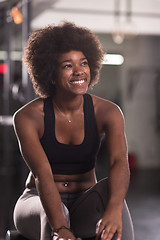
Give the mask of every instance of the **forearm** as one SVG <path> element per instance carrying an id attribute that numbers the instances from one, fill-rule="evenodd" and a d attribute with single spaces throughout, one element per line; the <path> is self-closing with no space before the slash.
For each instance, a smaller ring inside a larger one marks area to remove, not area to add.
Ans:
<path id="1" fill-rule="evenodd" d="M 116 240 L 120 240 L 122 236 L 122 213 L 124 198 L 125 198 L 128 187 L 129 181 L 129 171 L 127 163 L 117 162 L 115 161 L 112 165 L 110 169 L 110 171 L 108 179 L 109 195 L 109 199 L 107 204 L 106 209 L 102 218 L 97 224 L 97 233 L 96 240 L 100 239 L 105 240 L 111 240 L 115 232 L 117 232 L 117 235 Z"/>
<path id="2" fill-rule="evenodd" d="M 41 201 L 47 216 L 51 227 L 53 230 L 58 228 L 62 226 L 63 225 L 67 227 L 69 227 L 65 216 L 63 211 L 61 199 L 55 183 L 54 184 L 54 180 L 45 180 L 41 181 L 40 179 L 36 179 L 36 187 L 38 191 Z"/>
<path id="3" fill-rule="evenodd" d="M 109 178 L 108 176 L 109 192 L 109 199 L 108 206 L 112 206 L 121 208 L 121 210 L 123 206 L 123 202 L 127 192 L 129 183 L 130 175 L 130 173 L 127 161 L 126 160 L 124 161 L 118 161 L 113 164 L 110 169 Z"/>

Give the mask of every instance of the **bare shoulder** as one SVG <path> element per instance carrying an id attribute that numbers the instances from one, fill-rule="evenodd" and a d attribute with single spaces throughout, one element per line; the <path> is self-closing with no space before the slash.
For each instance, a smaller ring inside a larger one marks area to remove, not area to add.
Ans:
<path id="1" fill-rule="evenodd" d="M 13 116 L 13 121 L 14 127 L 18 128 L 17 127 L 18 125 L 22 125 L 26 127 L 24 128 L 27 128 L 28 124 L 32 123 L 34 126 L 34 122 L 36 126 L 40 121 L 40 120 L 43 116 L 43 99 L 39 98 L 36 99 L 28 103 L 15 112 Z"/>
<path id="2" fill-rule="evenodd" d="M 96 116 L 100 118 L 102 118 L 106 121 L 113 121 L 114 119 L 118 120 L 119 119 L 124 119 L 124 117 L 122 111 L 118 105 L 108 100 L 98 97 L 94 95 L 91 95 L 93 100 L 94 107 Z"/>
<path id="3" fill-rule="evenodd" d="M 35 99 L 28 103 L 23 106 L 15 112 L 13 116 L 15 120 L 15 118 L 17 118 L 26 117 L 31 118 L 36 114 L 40 114 L 40 113 L 43 109 L 43 100 L 40 98 L 36 99 Z"/>

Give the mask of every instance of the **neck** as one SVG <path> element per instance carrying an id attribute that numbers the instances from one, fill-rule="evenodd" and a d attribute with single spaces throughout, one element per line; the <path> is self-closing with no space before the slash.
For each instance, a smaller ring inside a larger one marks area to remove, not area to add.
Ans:
<path id="1" fill-rule="evenodd" d="M 54 101 L 58 107 L 64 112 L 69 112 L 79 110 L 83 104 L 83 95 L 80 95 L 72 97 L 65 96 L 55 95 L 53 99 L 53 103 Z"/>

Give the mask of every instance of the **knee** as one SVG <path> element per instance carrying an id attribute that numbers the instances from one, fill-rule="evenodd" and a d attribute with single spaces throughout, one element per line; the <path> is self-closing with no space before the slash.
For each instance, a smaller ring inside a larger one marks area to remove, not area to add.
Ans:
<path id="1" fill-rule="evenodd" d="M 45 226 L 48 222 L 48 220 L 45 210 L 43 208 L 41 208 L 40 213 L 41 224 L 42 223 L 42 221 Z M 62 203 L 62 208 L 65 216 L 69 224 L 70 220 L 69 212 L 66 206 Z"/>
<path id="2" fill-rule="evenodd" d="M 40 210 L 40 220 L 42 224 L 42 221 L 44 225 L 45 223 L 45 226 L 48 222 L 48 220 L 45 210 L 44 211 L 43 206 Z"/>
<path id="3" fill-rule="evenodd" d="M 122 215 L 123 228 L 122 233 L 122 240 L 125 239 L 123 240 L 127 239 L 130 240 L 134 240 L 134 230 L 132 221 L 131 217 L 126 201 L 124 201 L 124 203 Z"/>

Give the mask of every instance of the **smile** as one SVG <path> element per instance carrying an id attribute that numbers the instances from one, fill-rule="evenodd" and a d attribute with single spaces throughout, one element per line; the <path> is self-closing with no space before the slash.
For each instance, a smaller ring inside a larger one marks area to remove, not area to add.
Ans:
<path id="1" fill-rule="evenodd" d="M 83 79 L 81 80 L 76 80 L 70 82 L 73 84 L 82 84 L 87 80 Z"/>

